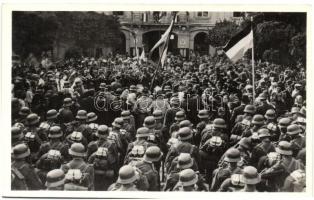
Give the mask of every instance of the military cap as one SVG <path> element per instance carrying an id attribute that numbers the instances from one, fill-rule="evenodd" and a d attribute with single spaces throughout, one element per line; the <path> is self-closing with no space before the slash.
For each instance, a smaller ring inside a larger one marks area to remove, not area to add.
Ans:
<path id="1" fill-rule="evenodd" d="M 155 118 L 153 116 L 149 116 L 144 119 L 144 123 L 143 126 L 148 128 L 151 129 L 155 127 Z"/>
<path id="2" fill-rule="evenodd" d="M 13 126 L 11 129 L 11 135 L 12 139 L 22 139 L 23 137 L 22 131 L 19 127 Z"/>
<path id="3" fill-rule="evenodd" d="M 256 111 L 256 109 L 254 105 L 246 105 L 244 109 L 244 112 L 247 113 L 254 114 Z"/>
<path id="4" fill-rule="evenodd" d="M 265 118 L 268 119 L 275 119 L 276 118 L 276 114 L 275 110 L 271 109 L 268 109 L 265 114 Z"/>
<path id="5" fill-rule="evenodd" d="M 193 134 L 192 136 L 192 132 L 191 129 L 188 127 L 182 127 L 184 128 L 180 128 L 178 132 L 178 137 L 179 135 L 178 139 L 182 141 L 188 140 L 188 139 L 192 138 Z"/>
<path id="6" fill-rule="evenodd" d="M 40 119 L 40 118 L 37 114 L 33 113 L 32 113 L 28 115 L 27 118 L 27 124 L 30 125 L 34 125 L 38 123 Z"/>
<path id="7" fill-rule="evenodd" d="M 213 122 L 213 127 L 218 128 L 227 128 L 226 124 L 224 119 L 220 118 L 216 118 Z"/>
<path id="8" fill-rule="evenodd" d="M 30 155 L 30 150 L 26 144 L 19 144 L 15 146 L 14 146 L 12 150 L 12 157 L 16 159 L 19 159 L 24 158 Z"/>
<path id="9" fill-rule="evenodd" d="M 71 146 L 70 150 L 69 148 L 69 154 L 73 156 L 81 157 L 85 157 L 86 155 L 85 148 L 83 144 L 79 143 L 74 143 Z"/>
<path id="10" fill-rule="evenodd" d="M 299 113 L 300 109 L 299 107 L 292 107 L 291 110 L 290 114 L 291 112 L 291 114 L 295 114 Z"/>
<path id="11" fill-rule="evenodd" d="M 136 145 L 132 148 L 131 152 L 134 156 L 135 155 L 143 156 L 145 152 L 144 146 L 140 145 Z"/>
<path id="12" fill-rule="evenodd" d="M 241 146 L 246 149 L 250 149 L 251 142 L 249 138 L 245 137 L 243 137 L 243 139 L 242 137 L 238 143 L 239 146 Z"/>
<path id="13" fill-rule="evenodd" d="M 152 146 L 147 148 L 145 154 L 143 158 L 146 161 L 151 162 L 155 162 L 160 161 L 161 157 L 162 159 L 163 154 L 160 149 L 160 148 L 156 146 Z"/>
<path id="14" fill-rule="evenodd" d="M 217 136 L 214 136 L 210 138 L 209 141 L 210 146 L 214 147 L 218 147 L 221 146 L 223 141 L 222 141 L 221 137 Z"/>
<path id="15" fill-rule="evenodd" d="M 264 128 L 262 128 L 258 130 L 258 136 L 260 139 L 266 137 L 270 137 L 271 136 L 268 129 Z"/>
<path id="16" fill-rule="evenodd" d="M 155 110 L 153 113 L 153 117 L 156 119 L 154 120 L 159 119 L 163 119 L 163 112 L 160 110 Z"/>
<path id="17" fill-rule="evenodd" d="M 47 174 L 45 186 L 48 188 L 53 188 L 58 187 L 64 185 L 65 181 L 65 175 L 63 171 L 64 170 L 58 169 L 54 169 L 50 171 Z"/>
<path id="18" fill-rule="evenodd" d="M 84 110 L 79 110 L 77 113 L 76 118 L 82 120 L 87 119 L 87 112 Z"/>
<path id="19" fill-rule="evenodd" d="M 71 98 L 65 98 L 63 101 L 63 106 L 66 107 L 72 106 L 73 103 Z"/>
<path id="20" fill-rule="evenodd" d="M 179 125 L 180 128 L 186 127 L 190 127 L 194 125 L 188 120 L 184 120 L 180 122 Z"/>
<path id="21" fill-rule="evenodd" d="M 292 148 L 290 143 L 286 141 L 280 141 L 277 147 L 276 148 L 276 152 L 282 155 L 292 155 L 293 151 L 292 153 Z"/>
<path id="22" fill-rule="evenodd" d="M 25 106 L 21 108 L 19 112 L 19 115 L 24 116 L 26 116 L 30 114 L 30 110 L 29 107 L 25 107 Z"/>
<path id="23" fill-rule="evenodd" d="M 81 180 L 83 176 L 83 175 L 80 169 L 69 169 L 65 177 L 66 180 L 70 181 L 74 181 Z"/>
<path id="24" fill-rule="evenodd" d="M 96 134 L 95 135 L 100 138 L 106 138 L 109 134 L 109 128 L 105 125 L 100 125 L 97 130 Z"/>
<path id="25" fill-rule="evenodd" d="M 178 111 L 177 113 L 176 111 L 175 120 L 180 121 L 184 120 L 186 116 L 185 117 L 185 112 L 183 111 Z"/>
<path id="26" fill-rule="evenodd" d="M 138 174 L 133 167 L 129 165 L 124 165 L 126 166 L 121 167 L 119 171 L 119 176 L 117 182 L 117 183 L 124 184 L 130 184 L 134 182 L 139 179 L 139 175 Z"/>
<path id="27" fill-rule="evenodd" d="M 192 167 L 194 163 L 193 164 L 193 160 L 190 154 L 188 153 L 180 153 L 179 157 L 178 155 L 177 168 L 180 169 L 185 169 L 190 168 Z"/>
<path id="28" fill-rule="evenodd" d="M 50 109 L 52 110 L 47 111 L 46 118 L 48 120 L 52 119 L 56 119 L 58 116 L 58 112 L 54 109 Z"/>
<path id="29" fill-rule="evenodd" d="M 149 129 L 146 127 L 142 127 L 137 129 L 136 137 L 139 138 L 144 137 L 148 137 L 149 135 Z"/>
<path id="30" fill-rule="evenodd" d="M 205 119 L 209 118 L 209 115 L 208 110 L 200 110 L 198 113 L 198 117 L 201 119 Z"/>
<path id="31" fill-rule="evenodd" d="M 122 127 L 124 123 L 124 122 L 123 118 L 115 118 L 114 122 L 112 124 L 113 127 L 122 128 Z"/>
<path id="32" fill-rule="evenodd" d="M 198 180 L 198 176 L 197 175 L 194 171 L 195 170 L 190 169 L 186 169 L 182 171 L 179 174 L 179 184 L 181 184 L 183 186 L 190 186 L 196 184 Z"/>
<path id="33" fill-rule="evenodd" d="M 279 121 L 278 125 L 282 127 L 288 127 L 291 122 L 290 118 L 281 118 Z"/>
<path id="34" fill-rule="evenodd" d="M 96 150 L 96 155 L 99 156 L 103 157 L 107 157 L 108 153 L 108 148 L 102 147 L 98 147 L 97 152 Z"/>
<path id="35" fill-rule="evenodd" d="M 97 120 L 98 118 L 98 116 L 93 112 L 91 112 L 87 114 L 87 122 L 92 122 Z"/>
<path id="36" fill-rule="evenodd" d="M 51 138 L 59 138 L 63 136 L 63 134 L 61 128 L 58 126 L 52 126 L 51 128 L 50 126 L 48 137 Z"/>
<path id="37" fill-rule="evenodd" d="M 288 126 L 287 129 L 287 134 L 290 135 L 296 135 L 302 132 L 301 128 L 297 125 L 296 124 L 292 124 Z"/>
<path id="38" fill-rule="evenodd" d="M 266 122 L 264 122 L 264 118 L 263 115 L 257 114 L 255 115 L 254 116 L 251 123 L 255 125 L 262 125 Z"/>
<path id="39" fill-rule="evenodd" d="M 121 117 L 124 119 L 130 119 L 131 113 L 129 110 L 126 110 L 121 112 Z"/>
<path id="40" fill-rule="evenodd" d="M 81 141 L 83 137 L 82 133 L 80 132 L 75 131 L 71 133 L 70 138 L 71 140 L 77 142 L 81 142 Z"/>
<path id="41" fill-rule="evenodd" d="M 244 168 L 242 173 L 243 183 L 246 184 L 253 185 L 258 184 L 261 180 L 261 178 L 256 168 L 252 166 L 248 166 Z"/>
<path id="42" fill-rule="evenodd" d="M 224 160 L 228 162 L 239 162 L 241 159 L 240 155 L 240 151 L 238 149 L 234 148 L 231 148 L 227 150 L 225 154 Z"/>

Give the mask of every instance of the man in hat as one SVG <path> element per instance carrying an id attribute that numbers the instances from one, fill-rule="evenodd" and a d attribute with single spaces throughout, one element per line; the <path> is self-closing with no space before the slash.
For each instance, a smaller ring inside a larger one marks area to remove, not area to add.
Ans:
<path id="1" fill-rule="evenodd" d="M 213 122 L 213 124 L 210 128 L 209 126 L 203 130 L 202 135 L 200 146 L 204 145 L 206 141 L 208 141 L 211 137 L 216 136 L 220 137 L 223 141 L 223 146 L 225 142 L 226 144 L 229 140 L 229 135 L 227 132 L 227 126 L 224 119 L 220 118 L 216 118 Z"/>
<path id="2" fill-rule="evenodd" d="M 156 110 L 161 110 L 163 114 L 163 116 L 170 107 L 170 105 L 167 100 L 164 99 L 164 96 L 162 90 L 158 90 L 156 93 L 156 99 L 154 100 L 153 101 L 151 105 L 150 104 L 152 112 L 154 112 Z"/>
<path id="3" fill-rule="evenodd" d="M 237 166 L 238 162 L 240 162 L 241 158 L 240 152 L 239 150 L 234 148 L 231 148 L 227 150 L 224 157 L 224 165 L 222 165 L 213 171 L 213 177 L 210 191 L 217 191 L 220 187 L 221 185 L 226 179 L 231 177 L 232 176 L 230 175 L 242 173 L 241 172 L 242 169 Z"/>
<path id="4" fill-rule="evenodd" d="M 179 98 L 175 97 L 174 97 L 172 98 L 171 98 L 170 102 L 170 106 L 171 106 L 166 112 L 164 116 L 165 116 L 164 119 L 164 125 L 168 128 L 166 129 L 170 129 L 170 127 L 175 121 L 176 114 L 178 111 L 182 111 L 184 110 L 180 108 L 180 102 Z"/>
<path id="5" fill-rule="evenodd" d="M 55 169 L 48 172 L 46 180 L 45 185 L 47 188 L 47 190 L 58 190 L 62 191 L 64 190 L 65 176 L 64 172 L 60 169 Z"/>
<path id="6" fill-rule="evenodd" d="M 88 190 L 94 190 L 94 169 L 92 165 L 86 163 L 84 160 L 86 156 L 85 147 L 80 143 L 74 143 L 69 150 L 69 154 L 71 155 L 72 159 L 71 161 L 61 166 L 61 169 L 66 173 L 71 169 L 79 169 L 81 172 L 83 176 L 82 181 L 82 185 L 88 188 Z"/>
<path id="7" fill-rule="evenodd" d="M 48 135 L 48 132 L 50 127 L 58 125 L 57 123 L 58 113 L 55 109 L 54 109 L 47 111 L 46 118 L 47 121 L 42 122 L 39 127 L 41 132 L 45 132 L 46 135 Z"/>
<path id="8" fill-rule="evenodd" d="M 198 180 L 199 176 L 197 176 L 197 173 L 191 169 L 186 169 L 182 171 L 181 171 L 179 175 L 179 180 L 177 184 L 174 188 L 174 191 L 181 191 L 185 192 L 198 191 L 205 191 L 207 190 L 202 190 L 202 188 L 199 188 L 197 185 Z"/>
<path id="9" fill-rule="evenodd" d="M 91 112 L 87 114 L 87 122 L 89 127 L 91 128 L 92 132 L 92 140 L 95 140 L 96 138 L 96 133 L 98 129 L 98 125 L 99 126 L 97 122 L 96 124 L 96 122 L 98 118 L 98 116 L 93 112 Z"/>
<path id="10" fill-rule="evenodd" d="M 19 114 L 19 118 L 14 121 L 17 122 L 21 123 L 25 125 L 27 121 L 27 119 L 26 119 L 29 114 L 31 113 L 29 107 L 24 106 L 24 107 L 21 108 L 18 113 Z"/>
<path id="11" fill-rule="evenodd" d="M 210 124 L 210 122 L 208 110 L 200 110 L 198 113 L 198 117 L 200 120 L 201 121 L 197 124 L 196 129 L 196 133 L 194 139 L 196 144 L 200 144 L 200 143 L 202 136 L 202 132 L 205 128 L 207 124 Z"/>
<path id="12" fill-rule="evenodd" d="M 142 94 L 137 100 L 135 103 L 133 110 L 133 111 L 136 116 L 136 126 L 137 128 L 141 126 L 143 124 L 145 117 L 149 115 L 150 113 L 150 107 L 152 103 L 153 100 L 149 97 L 149 90 L 146 88 L 144 88 Z"/>
<path id="13" fill-rule="evenodd" d="M 94 182 L 96 191 L 106 191 L 111 184 L 113 183 L 117 173 L 115 172 L 117 167 L 115 163 L 114 162 L 113 165 L 110 157 L 108 148 L 104 147 L 98 147 L 97 151 L 95 152 L 89 157 L 88 162 L 94 166 L 95 174 L 94 178 L 95 178 Z"/>
<path id="14" fill-rule="evenodd" d="M 27 116 L 27 122 L 26 127 L 23 132 L 24 132 L 24 136 L 27 132 L 31 132 L 34 136 L 35 134 L 36 140 L 40 143 L 44 142 L 42 141 L 47 141 L 47 137 L 46 133 L 42 132 L 39 131 L 39 127 L 40 118 L 37 114 L 33 113 L 32 113 Z"/>
<path id="15" fill-rule="evenodd" d="M 241 105 L 240 105 L 233 110 L 232 113 L 230 120 L 231 125 L 234 125 L 235 123 L 235 121 L 238 115 L 242 115 L 244 112 L 245 106 L 250 103 L 249 97 L 245 94 L 243 94 L 241 100 Z"/>
<path id="16" fill-rule="evenodd" d="M 278 125 L 280 132 L 279 139 L 277 140 L 282 141 L 289 141 L 289 138 L 287 134 L 287 128 L 291 123 L 291 122 L 290 118 L 284 117 L 286 118 L 281 118 L 278 123 Z"/>
<path id="17" fill-rule="evenodd" d="M 270 137 L 271 141 L 275 142 L 276 140 L 277 142 L 280 134 L 279 128 L 277 124 L 276 118 L 276 114 L 275 110 L 271 109 L 270 109 L 268 110 L 267 110 L 265 115 L 264 116 L 266 120 L 265 123 L 266 128 L 268 129 L 271 136 Z"/>
<path id="18" fill-rule="evenodd" d="M 152 147 L 148 147 L 143 158 L 143 160 L 137 163 L 136 166 L 146 177 L 148 181 L 149 184 L 148 191 L 160 191 L 160 186 L 159 173 L 155 168 L 156 163 L 159 163 L 163 155 L 159 147 L 155 146 L 150 146 Z"/>
<path id="19" fill-rule="evenodd" d="M 127 153 L 131 152 L 134 146 L 143 146 L 145 152 L 149 146 L 154 146 L 153 144 L 147 141 L 149 136 L 149 129 L 146 127 L 142 127 L 138 129 L 137 128 L 136 139 L 134 142 L 129 143 L 127 150 Z"/>
<path id="20" fill-rule="evenodd" d="M 69 147 L 74 143 L 80 143 L 84 145 L 84 147 L 87 147 L 88 143 L 86 139 L 82 134 L 83 133 L 79 132 L 73 131 L 72 133 L 67 136 L 66 135 L 65 142 L 66 143 L 67 143 Z"/>
<path id="21" fill-rule="evenodd" d="M 265 121 L 263 115 L 257 114 L 255 114 L 251 122 L 251 125 L 244 130 L 244 132 L 243 132 L 241 137 L 248 137 L 252 136 L 254 132 L 256 132 L 261 128 L 264 126 L 265 126 Z"/>
<path id="22" fill-rule="evenodd" d="M 153 116 L 149 116 L 144 119 L 144 122 L 143 126 L 149 129 L 149 134 L 148 141 L 160 147 L 162 138 L 161 139 L 162 135 L 158 135 L 161 133 L 155 130 L 155 124 L 156 126 L 155 118 Z"/>
<path id="23" fill-rule="evenodd" d="M 180 122 L 186 119 L 185 111 L 179 110 L 181 111 L 178 111 L 175 115 L 175 122 L 170 126 L 169 135 L 171 136 L 180 129 L 180 125 L 179 127 Z"/>
<path id="24" fill-rule="evenodd" d="M 267 93 L 264 92 L 262 93 L 258 96 L 259 102 L 260 100 L 261 105 L 257 106 L 256 110 L 256 114 L 265 115 L 266 111 L 270 109 L 274 109 L 274 107 L 272 105 L 268 104 L 267 99 Z"/>
<path id="25" fill-rule="evenodd" d="M 126 130 L 128 141 L 134 141 L 136 132 L 135 125 L 134 117 L 133 116 L 129 110 L 126 110 L 121 112 L 121 118 L 123 118 L 124 123 L 122 128 L 125 130 Z"/>
<path id="26" fill-rule="evenodd" d="M 113 184 L 109 187 L 108 191 L 139 191 L 136 186 L 136 181 L 139 180 L 139 175 L 137 171 L 131 166 L 130 165 L 126 165 L 122 167 L 121 167 L 119 171 L 119 176 L 117 182 Z"/>
<path id="27" fill-rule="evenodd" d="M 11 147 L 13 147 L 19 144 L 25 143 L 23 141 L 23 139 L 24 137 L 22 131 L 20 127 L 14 126 L 11 129 Z"/>
<path id="28" fill-rule="evenodd" d="M 258 173 L 256 168 L 251 166 L 248 166 L 244 168 L 242 174 L 242 181 L 244 184 L 244 188 L 239 191 L 240 192 L 257 192 L 256 186 L 261 180 L 261 178 L 259 174 Z"/>
<path id="29" fill-rule="evenodd" d="M 92 141 L 92 129 L 88 126 L 87 121 L 88 117 L 87 116 L 87 112 L 84 110 L 80 110 L 77 112 L 76 119 L 76 120 L 74 124 L 74 131 L 81 132 L 85 138 L 86 138 L 88 142 Z"/>
<path id="30" fill-rule="evenodd" d="M 72 114 L 77 112 L 73 112 L 72 106 L 73 104 L 73 102 L 71 98 L 65 98 L 63 101 L 63 106 L 59 111 L 59 118 L 60 122 L 64 123 L 68 123 L 73 121 L 74 119 L 74 114 Z"/>
<path id="31" fill-rule="evenodd" d="M 14 190 L 38 190 L 43 189 L 43 185 L 35 172 L 34 168 L 32 166 L 28 161 L 28 157 L 30 156 L 30 149 L 24 144 L 19 144 L 15 146 L 14 146 L 12 150 L 11 176 L 12 177 L 11 182 L 11 189 Z"/>
<path id="32" fill-rule="evenodd" d="M 299 151 L 305 148 L 306 142 L 305 137 L 301 135 L 302 130 L 301 129 L 298 125 L 294 124 L 287 126 L 287 132 L 288 138 L 290 142 L 292 147 L 293 155 L 295 158 L 298 155 Z"/>
<path id="33" fill-rule="evenodd" d="M 155 133 L 160 136 L 160 147 L 165 156 L 166 155 L 168 150 L 166 144 L 169 139 L 169 135 L 166 128 L 163 123 L 164 119 L 163 114 L 161 110 L 156 110 L 153 112 L 153 116 L 155 120 Z"/>

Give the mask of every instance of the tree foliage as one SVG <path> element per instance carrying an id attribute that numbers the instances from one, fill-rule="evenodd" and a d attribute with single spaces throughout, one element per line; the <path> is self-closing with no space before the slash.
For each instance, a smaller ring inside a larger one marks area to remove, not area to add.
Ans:
<path id="1" fill-rule="evenodd" d="M 224 20 L 224 21 L 216 23 L 214 27 L 213 28 L 209 30 L 209 43 L 214 46 L 221 46 L 225 45 L 228 41 L 239 29 L 239 27 L 235 22 Z"/>

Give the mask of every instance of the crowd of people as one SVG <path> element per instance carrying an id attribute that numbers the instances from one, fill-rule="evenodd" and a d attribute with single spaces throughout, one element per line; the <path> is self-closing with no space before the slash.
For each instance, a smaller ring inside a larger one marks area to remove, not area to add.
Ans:
<path id="1" fill-rule="evenodd" d="M 224 58 L 203 56 L 192 56 L 188 59 L 178 56 L 170 55 L 164 68 L 160 69 L 152 62 L 144 62 L 121 55 L 97 59 L 91 58 L 70 59 L 63 62 L 47 64 L 46 59 L 42 64 L 34 65 L 28 63 L 13 65 L 12 70 L 12 137 L 11 190 L 62 190 L 117 191 L 162 191 L 263 192 L 304 192 L 306 187 L 305 180 L 306 152 L 305 148 L 306 134 L 306 84 L 305 67 L 301 65 L 291 66 L 283 66 L 265 62 L 256 62 L 254 87 L 252 83 L 251 64 L 243 59 L 234 65 Z"/>

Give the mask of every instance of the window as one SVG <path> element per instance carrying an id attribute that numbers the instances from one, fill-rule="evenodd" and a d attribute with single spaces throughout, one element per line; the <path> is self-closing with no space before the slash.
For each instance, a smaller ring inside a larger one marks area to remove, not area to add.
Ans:
<path id="1" fill-rule="evenodd" d="M 115 11 L 114 10 L 113 15 L 123 15 L 125 13 L 122 11 Z"/>
<path id="2" fill-rule="evenodd" d="M 209 16 L 208 12 L 197 12 L 197 17 L 208 17 Z"/>

